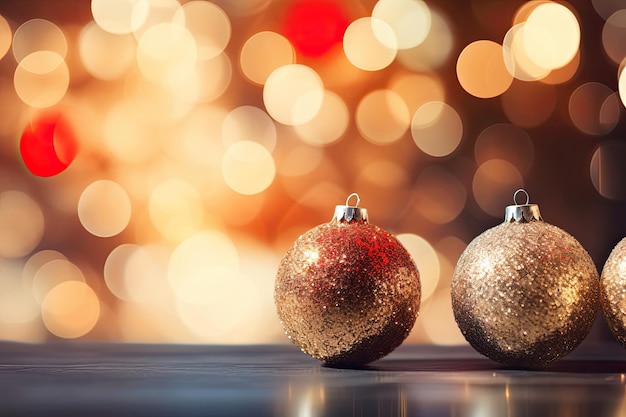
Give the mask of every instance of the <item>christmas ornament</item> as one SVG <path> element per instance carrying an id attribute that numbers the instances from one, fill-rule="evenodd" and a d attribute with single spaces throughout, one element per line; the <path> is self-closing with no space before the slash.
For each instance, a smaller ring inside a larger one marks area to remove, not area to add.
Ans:
<path id="1" fill-rule="evenodd" d="M 523 367 L 539 367 L 567 355 L 586 337 L 594 321 L 599 303 L 599 279 L 597 270 L 590 256 L 576 239 L 561 229 L 542 220 L 538 206 L 528 203 L 528 195 L 524 189 L 514 193 L 514 205 L 505 208 L 505 222 L 486 231 L 474 239 L 461 255 L 454 271 L 451 286 L 452 305 L 457 324 L 467 340 L 478 352 L 505 365 Z M 526 194 L 526 203 L 518 205 L 516 199 L 520 193 Z"/>
<path id="2" fill-rule="evenodd" d="M 330 365 L 339 366 L 359 366 L 383 357 L 400 345 L 408 335 L 417 317 L 420 305 L 421 289 L 418 271 L 409 253 L 395 237 L 386 231 L 369 223 L 366 209 L 358 207 L 359 196 L 351 193 L 344 206 L 338 205 L 332 220 L 307 231 L 296 240 L 280 262 L 275 287 L 275 302 L 279 318 L 288 338 L 305 353 Z M 348 202 L 355 195 L 357 200 L 355 206 L 349 206 Z"/>
<path id="3" fill-rule="evenodd" d="M 626 347 L 626 299 L 624 295 L 626 292 L 626 238 L 624 238 L 614 247 L 604 265 L 601 276 L 600 291 L 601 306 L 607 323 L 611 329 L 615 337 Z"/>

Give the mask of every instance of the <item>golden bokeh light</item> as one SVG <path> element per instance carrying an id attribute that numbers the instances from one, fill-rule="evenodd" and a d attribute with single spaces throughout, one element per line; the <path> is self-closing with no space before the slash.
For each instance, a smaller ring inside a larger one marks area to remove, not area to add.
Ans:
<path id="1" fill-rule="evenodd" d="M 46 108 L 58 104 L 67 92 L 70 81 L 69 69 L 61 56 L 54 52 L 50 51 L 38 51 L 30 54 L 20 61 L 14 73 L 14 87 L 20 99 L 26 104 L 35 108 Z"/>
<path id="2" fill-rule="evenodd" d="M 227 185 L 236 192 L 247 195 L 257 194 L 268 188 L 274 180 L 276 169 L 274 161 L 268 150 L 258 143 L 250 141 L 239 141 L 230 146 L 224 154 L 222 161 L 222 174 Z"/>
<path id="3" fill-rule="evenodd" d="M 0 14 L 0 59 L 5 56 L 11 47 L 13 40 L 13 35 L 12 30 L 7 20 Z"/>
<path id="4" fill-rule="evenodd" d="M 433 101 L 445 101 L 445 88 L 440 78 L 434 73 L 424 73 L 420 74 L 412 73 L 400 73 L 392 78 L 389 83 L 389 88 L 400 96 L 406 104 L 410 113 L 414 114 L 418 108 L 427 103 Z"/>
<path id="5" fill-rule="evenodd" d="M 113 249 L 108 255 L 104 264 L 103 273 L 105 283 L 109 291 L 119 299 L 126 301 L 131 300 L 125 285 L 125 272 L 129 257 L 136 251 L 139 246 L 135 244 L 122 244 Z"/>
<path id="6" fill-rule="evenodd" d="M 467 344 L 464 336 L 461 332 L 456 324 L 452 307 L 451 299 L 449 295 L 449 291 L 441 290 L 433 295 L 431 302 L 425 305 L 421 315 L 423 327 L 430 341 L 436 345 L 462 345 Z"/>
<path id="7" fill-rule="evenodd" d="M 130 198 L 125 189 L 119 184 L 111 180 L 97 180 L 86 187 L 81 194 L 78 203 L 77 211 L 79 219 L 83 227 L 90 233 L 99 237 L 109 237 L 114 236 L 122 232 L 127 226 L 130 221 L 132 210 Z"/>
<path id="8" fill-rule="evenodd" d="M 524 81 L 536 81 L 545 78 L 550 72 L 550 68 L 543 67 L 536 64 L 529 55 L 524 42 L 524 32 L 526 23 L 522 22 L 510 28 L 505 35 L 503 42 L 503 50 L 505 65 L 510 74 L 516 79 Z"/>
<path id="9" fill-rule="evenodd" d="M 198 60 L 205 60 L 213 58 L 220 54 L 224 51 L 230 40 L 231 36 L 231 26 L 229 18 L 223 10 L 218 6 L 210 2 L 204 1 L 194 0 L 184 4 L 178 13 L 184 13 L 184 19 L 185 25 L 189 30 L 195 39 L 198 50 Z"/>
<path id="10" fill-rule="evenodd" d="M 22 271 L 22 280 L 24 285 L 30 288 L 33 286 L 33 282 L 36 274 L 41 267 L 51 261 L 59 259 L 66 260 L 68 259 L 59 251 L 50 249 L 44 249 L 36 252 L 29 256 L 24 265 Z"/>
<path id="11" fill-rule="evenodd" d="M 189 237 L 197 230 L 204 226 L 204 218 L 203 214 L 204 210 L 200 193 L 189 183 L 181 179 L 174 178 L 170 178 L 158 184 L 151 192 L 148 206 L 150 219 L 155 228 L 166 238 L 175 242 L 181 241 Z"/>
<path id="12" fill-rule="evenodd" d="M 49 51 L 59 55 L 62 59 L 66 57 L 68 50 L 68 43 L 65 35 L 61 29 L 55 24 L 45 19 L 36 18 L 28 21 L 19 26 L 16 30 L 13 36 L 12 49 L 16 61 L 20 62 L 28 56 L 36 52 L 45 51 Z"/>
<path id="13" fill-rule="evenodd" d="M 507 70 L 504 60 L 502 46 L 493 41 L 483 40 L 478 40 L 465 47 L 459 56 L 456 68 L 458 78 L 461 85 L 466 91 L 474 96 L 481 98 L 488 98 L 495 97 L 502 94 L 511 84 L 513 79 L 511 74 Z"/>
<path id="14" fill-rule="evenodd" d="M 116 35 L 106 31 L 96 24 L 92 22 L 84 27 L 81 32 L 79 42 L 79 51 L 82 62 L 88 72 L 93 76 L 102 80 L 113 80 L 122 77 L 129 69 L 135 58 L 135 53 L 136 45 L 134 37 L 130 35 Z"/>
<path id="15" fill-rule="evenodd" d="M 621 201 L 626 201 L 626 187 L 624 183 L 626 176 L 626 170 L 624 162 L 626 155 L 626 146 L 622 141 L 616 140 L 609 140 L 601 143 L 596 149 L 591 158 L 589 170 L 591 181 L 598 194 L 607 199 Z"/>
<path id="16" fill-rule="evenodd" d="M 611 15 L 620 10 L 623 9 L 623 5 L 620 0 L 592 0 L 591 2 L 596 12 L 602 19 L 607 20 Z"/>
<path id="17" fill-rule="evenodd" d="M 85 282 L 85 278 L 79 267 L 65 258 L 54 258 L 40 266 L 35 272 L 32 279 L 31 287 L 34 298 L 39 304 L 43 303 L 46 296 L 51 290 L 59 284 L 68 281 L 74 281 Z"/>
<path id="18" fill-rule="evenodd" d="M 181 12 L 182 4 L 176 0 L 145 0 L 145 2 L 137 5 L 140 10 L 134 10 L 132 16 L 133 28 L 132 33 L 139 42 L 145 33 L 154 27 L 163 24 L 168 25 L 172 24 L 184 27 L 186 23 L 185 20 L 185 13 Z M 136 22 L 142 22 L 136 25 Z"/>
<path id="19" fill-rule="evenodd" d="M 23 284 L 21 277 L 21 263 L 16 260 L 10 260 L 2 259 L 0 262 L 0 329 L 3 324 L 14 325 L 29 325 L 35 322 L 39 317 L 39 306 L 34 299 L 29 287 Z"/>
<path id="20" fill-rule="evenodd" d="M 282 147 L 278 158 L 281 163 L 276 166 L 276 172 L 282 176 L 291 177 L 298 177 L 305 176 L 312 173 L 319 166 L 322 161 L 324 154 L 323 150 L 319 147 L 301 143 L 295 141 L 288 146 Z"/>
<path id="21" fill-rule="evenodd" d="M 100 316 L 100 303 L 98 297 L 91 287 L 84 283 L 79 281 L 66 281 L 55 286 L 46 296 L 41 308 L 41 316 L 46 327 L 50 332 L 59 337 L 67 339 L 73 339 L 81 337 L 93 330 Z"/>
<path id="22" fill-rule="evenodd" d="M 422 105 L 415 113 L 411 122 L 411 134 L 414 141 L 420 150 L 429 155 L 437 157 L 443 157 L 449 155 L 455 151 L 461 142 L 463 135 L 463 124 L 461 118 L 453 107 L 443 102 L 434 101 Z"/>
<path id="23" fill-rule="evenodd" d="M 626 72 L 622 70 L 619 74 L 618 81 L 618 91 L 621 102 L 623 106 L 626 106 Z"/>
<path id="24" fill-rule="evenodd" d="M 277 121 L 286 125 L 297 125 L 306 123 L 312 120 L 320 110 L 323 102 L 324 94 L 324 85 L 318 74 L 310 67 L 300 64 L 293 64 L 280 67 L 273 71 L 267 79 L 263 89 L 263 100 L 268 114 Z"/>
<path id="25" fill-rule="evenodd" d="M 540 4 L 531 11 L 525 23 L 523 33 L 523 40 L 524 48 L 529 58 L 538 66 L 552 70 L 565 66 L 572 60 L 578 51 L 580 40 L 580 27 L 577 19 L 573 12 L 564 5 L 554 2 Z"/>
<path id="26" fill-rule="evenodd" d="M 154 244 L 135 246 L 125 259 L 122 278 L 125 291 L 131 302 L 150 308 L 155 311 L 164 311 L 173 310 L 175 295 L 168 279 L 168 265 L 171 254 L 171 250 L 166 245 Z"/>
<path id="27" fill-rule="evenodd" d="M 423 302 L 429 299 L 436 289 L 439 281 L 440 268 L 438 255 L 430 243 L 422 237 L 411 233 L 403 233 L 396 236 L 398 239 L 411 255 L 419 271 L 421 286 L 421 301 Z"/>
<path id="28" fill-rule="evenodd" d="M 137 45 L 137 63 L 142 74 L 149 80 L 159 85 L 168 86 L 180 84 L 193 75 L 198 58 L 198 50 L 193 36 L 185 27 L 172 23 L 160 23 L 151 27 L 142 34 Z"/>
<path id="29" fill-rule="evenodd" d="M 348 107 L 344 100 L 337 94 L 329 90 L 325 90 L 323 99 L 320 110 L 314 118 L 306 123 L 295 126 L 295 130 L 301 140 L 306 143 L 316 146 L 325 146 L 333 144 L 339 141 L 345 134 L 349 127 L 350 120 L 350 116 Z"/>
<path id="30" fill-rule="evenodd" d="M 139 98 L 128 98 L 117 102 L 104 114 L 102 131 L 105 147 L 115 158 L 132 163 L 138 163 L 147 161 L 159 151 L 159 144 L 154 127 L 151 123 L 154 110 L 151 103 Z"/>
<path id="31" fill-rule="evenodd" d="M 295 64 L 295 52 L 293 47 L 287 38 L 275 32 L 269 31 L 261 31 L 250 37 L 241 48 L 240 59 L 240 64 L 243 74 L 252 82 L 262 85 L 273 71 L 282 66 Z"/>
<path id="32" fill-rule="evenodd" d="M 183 77 L 171 79 L 169 86 L 173 94 L 185 101 L 192 104 L 199 103 L 208 103 L 213 101 L 222 96 L 229 86 L 232 79 L 232 63 L 226 54 L 220 54 L 213 58 L 197 62 L 192 74 L 187 77 Z"/>
<path id="33" fill-rule="evenodd" d="M 421 44 L 429 34 L 431 26 L 431 15 L 430 10 L 427 4 L 420 0 L 380 0 L 375 5 L 372 12 L 372 17 L 383 21 L 389 25 L 393 31 L 395 37 L 390 38 L 385 26 L 379 25 L 373 23 L 373 28 L 376 38 L 384 45 L 390 48 L 405 49 L 413 48 Z"/>
<path id="34" fill-rule="evenodd" d="M 148 13 L 149 7 L 148 0 L 91 0 L 91 10 L 95 23 L 104 30 L 113 34 L 129 34 L 136 30 L 145 23 Z"/>
<path id="35" fill-rule="evenodd" d="M 602 46 L 608 57 L 618 64 L 622 62 L 626 57 L 626 44 L 622 41 L 626 35 L 626 9 L 621 9 L 612 14 L 606 21 L 604 24 L 602 32 Z"/>
<path id="36" fill-rule="evenodd" d="M 236 247 L 229 237 L 220 232 L 212 230 L 206 230 L 198 232 L 179 244 L 172 253 L 169 261 L 167 273 L 169 282 L 176 296 L 184 302 L 196 305 L 202 305 L 213 304 L 220 301 L 225 295 L 219 292 L 225 285 L 233 291 L 236 286 L 228 286 L 237 279 L 239 268 L 239 255 Z"/>
<path id="37" fill-rule="evenodd" d="M 25 193 L 20 191 L 11 190 L 0 192 L 0 237 L 0 257 L 5 258 L 19 258 L 27 255 L 39 245 L 43 236 L 45 223 L 44 219 L 44 215 L 40 206 L 32 197 Z"/>
<path id="38" fill-rule="evenodd" d="M 356 110 L 355 121 L 358 129 L 365 139 L 372 143 L 380 145 L 389 144 L 399 140 L 409 128 L 410 120 L 410 115 L 406 104 L 400 95 L 389 89 L 374 90 L 361 99 Z"/>
<path id="39" fill-rule="evenodd" d="M 265 147 L 268 151 L 272 152 L 276 146 L 277 136 L 277 132 L 276 127 L 272 119 L 264 111 L 257 107 L 248 105 L 238 107 L 230 111 L 226 116 L 222 125 L 222 142 L 226 148 L 236 142 L 245 140 L 257 142 Z"/>
<path id="40" fill-rule="evenodd" d="M 603 84 L 595 82 L 588 82 L 580 86 L 571 94 L 569 102 L 569 114 L 575 126 L 583 132 L 590 135 L 601 136 L 610 133 L 616 126 L 619 120 L 620 114 L 620 102 L 618 98 L 610 88 Z"/>
<path id="41" fill-rule="evenodd" d="M 454 47 L 454 39 L 452 27 L 446 17 L 442 15 L 437 9 L 431 9 L 431 26 L 427 36 L 424 41 L 417 46 L 409 49 L 402 49 L 398 51 L 397 60 L 406 68 L 419 72 L 436 70 L 446 63 L 450 57 Z"/>
<path id="42" fill-rule="evenodd" d="M 250 279 L 236 275 L 223 280 L 213 288 L 214 292 L 219 292 L 219 296 L 215 298 L 213 302 L 208 304 L 202 304 L 186 303 L 179 300 L 176 305 L 179 316 L 186 327 L 197 336 L 197 341 L 204 343 L 226 343 L 233 344 L 244 343 L 251 338 L 257 337 L 260 303 L 258 291 Z"/>
<path id="43" fill-rule="evenodd" d="M 343 42 L 343 46 L 345 54 L 350 63 L 361 70 L 370 71 L 379 71 L 389 66 L 393 61 L 397 54 L 397 42 L 395 33 L 389 24 L 382 20 L 374 18 L 365 17 L 356 20 L 349 25 L 345 32 Z"/>
<path id="44" fill-rule="evenodd" d="M 510 190 L 516 190 L 523 187 L 523 178 L 519 171 L 514 165 L 507 161 L 499 159 L 491 159 L 481 164 L 475 172 L 472 183 L 472 190 L 474 198 L 481 209 L 486 213 L 497 218 L 503 218 L 504 214 L 504 208 L 511 204 L 510 199 Z"/>

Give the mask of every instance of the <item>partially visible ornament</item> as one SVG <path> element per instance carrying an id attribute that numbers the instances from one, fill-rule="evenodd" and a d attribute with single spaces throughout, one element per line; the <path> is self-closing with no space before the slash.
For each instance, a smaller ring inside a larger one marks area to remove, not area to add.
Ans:
<path id="1" fill-rule="evenodd" d="M 617 340 L 626 347 L 626 237 L 615 246 L 606 261 L 603 268 L 601 276 L 601 304 L 606 321 Z"/>
<path id="2" fill-rule="evenodd" d="M 346 201 L 346 206 L 337 205 L 332 221 L 313 228 L 302 235 L 294 242 L 281 261 L 275 285 L 275 302 L 279 318 L 288 338 L 305 353 L 327 364 L 337 366 L 360 366 L 378 359 L 388 354 L 403 342 L 411 330 L 417 317 L 420 305 L 421 287 L 418 271 L 412 258 L 402 244 L 390 233 L 369 223 L 366 209 L 358 207 L 359 195 L 351 194 Z M 349 206 L 348 202 L 355 195 L 357 199 L 356 206 Z"/>
<path id="3" fill-rule="evenodd" d="M 482 233 L 470 243 L 460 257 L 453 274 L 451 286 L 452 305 L 457 324 L 467 340 L 479 353 L 508 366 L 525 367 L 539 367 L 563 357 L 573 350 L 586 336 L 590 330 L 598 311 L 600 283 L 597 270 L 590 256 L 577 240 L 561 229 L 543 221 L 537 205 L 528 203 L 528 195 L 524 189 L 514 193 L 514 205 L 505 208 L 505 222 Z M 519 205 L 516 200 L 519 193 L 526 194 L 526 203 Z"/>

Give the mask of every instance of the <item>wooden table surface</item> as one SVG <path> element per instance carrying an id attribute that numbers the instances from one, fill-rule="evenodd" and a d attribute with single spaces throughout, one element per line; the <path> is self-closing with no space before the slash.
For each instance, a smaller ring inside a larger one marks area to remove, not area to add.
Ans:
<path id="1" fill-rule="evenodd" d="M 390 355 L 362 369 L 336 369 L 323 366 L 290 345 L 235 346 L 100 344 L 74 342 L 37 344 L 0 343 L 0 415 L 5 416 L 252 416 L 285 416 L 304 417 L 327 416 L 470 416 L 474 417 L 507 416 L 626 416 L 626 350 L 617 344 L 583 345 L 566 358 L 541 370 L 507 369 L 479 355 L 469 347 L 402 346 Z"/>

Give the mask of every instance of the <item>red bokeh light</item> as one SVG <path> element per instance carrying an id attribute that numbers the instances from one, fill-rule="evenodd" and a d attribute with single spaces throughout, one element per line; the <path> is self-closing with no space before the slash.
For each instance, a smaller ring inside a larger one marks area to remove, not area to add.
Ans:
<path id="1" fill-rule="evenodd" d="M 66 116 L 60 110 L 47 110 L 34 116 L 24 130 L 20 142 L 20 153 L 25 166 L 32 174 L 42 177 L 49 177 L 59 174 L 68 167 L 76 156 L 78 145 L 72 126 Z"/>
<path id="2" fill-rule="evenodd" d="M 345 12 L 338 4 L 328 0 L 302 0 L 293 3 L 287 11 L 284 23 L 284 34 L 292 43 L 297 51 L 309 57 L 318 57 L 329 51 L 333 46 L 342 41 L 344 33 L 349 24 L 349 20 Z"/>

